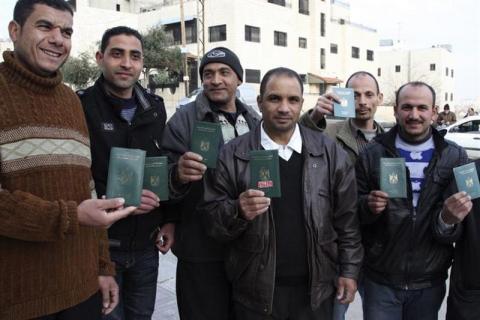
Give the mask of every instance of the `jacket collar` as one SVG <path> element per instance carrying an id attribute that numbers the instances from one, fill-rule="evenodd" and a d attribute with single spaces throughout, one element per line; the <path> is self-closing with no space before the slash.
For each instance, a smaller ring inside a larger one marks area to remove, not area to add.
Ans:
<path id="1" fill-rule="evenodd" d="M 351 119 L 349 119 L 345 121 L 344 120 L 338 131 L 336 135 L 336 138 L 340 140 L 357 154 L 359 153 L 357 144 L 356 139 L 352 132 L 351 121 Z M 377 129 L 377 135 L 379 135 L 385 132 L 383 128 L 378 122 L 374 121 L 374 124 Z"/>
<path id="2" fill-rule="evenodd" d="M 391 152 L 395 154 L 396 153 L 395 142 L 396 137 L 399 129 L 397 124 L 390 130 L 386 133 L 378 136 L 374 138 L 376 142 L 382 145 L 386 148 Z M 440 154 L 443 149 L 447 147 L 447 143 L 444 138 L 435 128 L 431 127 L 433 142 L 434 140 L 435 149 Z"/>
<path id="3" fill-rule="evenodd" d="M 203 91 L 197 95 L 195 102 L 196 108 L 196 118 L 201 121 L 205 119 L 214 120 L 218 118 L 217 114 L 212 110 L 210 102 L 205 95 Z M 256 111 L 250 106 L 243 103 L 236 97 L 235 104 L 237 105 L 241 105 L 250 116 L 255 119 L 259 119 L 260 117 Z"/>
<path id="4" fill-rule="evenodd" d="M 298 125 L 302 139 L 302 151 L 310 155 L 315 157 L 320 156 L 324 153 L 324 135 L 319 133 L 318 131 L 314 131 L 305 127 L 302 125 Z M 243 160 L 248 161 L 249 159 L 249 150 L 259 150 L 263 149 L 261 145 L 261 124 L 258 124 L 253 131 L 249 133 L 247 138 L 248 140 L 247 144 L 245 148 L 237 148 L 235 151 L 235 156 Z"/>
<path id="5" fill-rule="evenodd" d="M 133 88 L 133 94 L 134 94 L 139 105 L 144 111 L 148 110 L 152 108 L 151 104 L 145 95 L 146 94 L 145 90 L 139 83 L 135 83 L 134 87 Z M 95 85 L 101 91 L 103 95 L 107 96 L 109 95 L 105 89 L 105 80 L 102 74 L 96 82 Z"/>

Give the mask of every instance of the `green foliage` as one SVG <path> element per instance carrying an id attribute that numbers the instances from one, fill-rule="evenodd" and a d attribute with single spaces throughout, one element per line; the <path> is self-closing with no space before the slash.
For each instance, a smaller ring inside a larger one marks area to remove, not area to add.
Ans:
<path id="1" fill-rule="evenodd" d="M 161 75 L 156 81 L 172 82 L 174 78 L 176 79 L 182 68 L 182 58 L 180 48 L 172 46 L 173 41 L 164 31 L 162 27 L 156 27 L 149 29 L 147 33 L 143 35 L 144 43 L 144 66 L 147 79 L 150 72 L 150 70 L 154 68 L 158 70 L 158 74 Z M 165 78 L 165 74 L 169 75 Z"/>
<path id="2" fill-rule="evenodd" d="M 64 81 L 69 84 L 74 86 L 76 88 L 85 88 L 100 75 L 100 71 L 95 63 L 91 57 L 91 53 L 83 52 L 77 57 L 70 57 L 67 61 L 63 66 L 61 70 L 63 74 Z"/>

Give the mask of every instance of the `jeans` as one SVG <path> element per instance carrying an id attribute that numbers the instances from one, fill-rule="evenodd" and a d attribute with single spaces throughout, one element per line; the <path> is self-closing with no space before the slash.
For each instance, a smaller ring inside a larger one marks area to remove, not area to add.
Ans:
<path id="1" fill-rule="evenodd" d="M 422 289 L 410 289 L 406 290 L 402 289 L 398 289 L 377 283 L 365 278 L 364 283 L 365 292 L 364 297 L 364 308 L 365 312 L 364 317 L 365 320 L 437 320 L 440 307 L 445 295 L 446 287 L 444 282 L 440 285 L 433 287 Z"/>
<path id="2" fill-rule="evenodd" d="M 159 258 L 157 249 L 153 245 L 143 250 L 135 251 L 128 251 L 110 250 L 111 259 L 116 265 L 116 280 L 119 287 L 119 303 L 115 309 L 103 319 L 110 320 L 150 320 L 154 310 L 157 284 Z"/>

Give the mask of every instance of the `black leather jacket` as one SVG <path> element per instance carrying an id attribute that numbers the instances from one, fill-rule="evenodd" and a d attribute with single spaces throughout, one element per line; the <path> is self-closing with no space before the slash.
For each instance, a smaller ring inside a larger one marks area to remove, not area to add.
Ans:
<path id="1" fill-rule="evenodd" d="M 357 181 L 359 196 L 359 212 L 362 225 L 362 237 L 365 250 L 365 274 L 374 281 L 398 288 L 409 289 L 417 289 L 431 287 L 444 281 L 447 277 L 447 270 L 451 264 L 453 248 L 452 243 L 457 236 L 458 228 L 451 233 L 441 234 L 438 227 L 438 217 L 443 205 L 444 200 L 456 192 L 452 168 L 467 163 L 467 155 L 463 149 L 452 142 L 446 140 L 432 127 L 432 132 L 435 148 L 434 155 L 424 172 L 425 176 L 424 186 L 421 191 L 416 210 L 414 210 L 412 202 L 412 191 L 407 167 L 407 182 L 408 198 L 402 199 L 390 199 L 384 212 L 378 215 L 371 214 L 366 200 L 371 190 L 379 190 L 380 168 L 380 157 L 399 157 L 395 147 L 395 140 L 398 130 L 397 125 L 384 135 L 377 136 L 374 141 L 361 154 L 356 164 Z"/>
<path id="2" fill-rule="evenodd" d="M 354 169 L 347 161 L 347 154 L 331 140 L 319 132 L 300 126 L 303 144 L 302 151 L 304 157 L 303 174 L 303 203 L 308 250 L 309 280 L 312 308 L 318 307 L 324 299 L 328 298 L 335 290 L 335 280 L 338 275 L 349 278 L 357 278 L 363 255 L 361 244 L 360 229 L 356 208 L 357 201 Z M 249 151 L 262 149 L 260 142 L 260 125 L 256 130 L 234 140 L 225 146 L 220 156 L 214 175 L 205 179 L 204 203 L 202 209 L 208 233 L 219 241 L 228 242 L 228 257 L 226 261 L 226 270 L 233 287 L 233 295 L 235 300 L 249 308 L 265 314 L 270 314 L 272 309 L 276 264 L 275 259 L 276 243 L 272 208 L 249 222 L 238 216 L 238 196 L 249 187 Z"/>
<path id="3" fill-rule="evenodd" d="M 147 93 L 139 84 L 135 85 L 134 89 L 138 104 L 137 110 L 130 124 L 120 116 L 120 111 L 110 105 L 103 87 L 103 77 L 100 77 L 92 87 L 78 93 L 83 105 L 90 134 L 92 159 L 92 173 L 95 183 L 96 192 L 99 197 L 105 194 L 110 152 L 111 147 L 136 148 L 145 150 L 148 156 L 162 156 L 161 144 L 166 118 L 165 108 L 161 97 Z M 143 249 L 154 244 L 153 233 L 162 222 L 162 207 L 147 214 L 131 216 L 116 222 L 108 230 L 111 249 L 130 250 Z"/>

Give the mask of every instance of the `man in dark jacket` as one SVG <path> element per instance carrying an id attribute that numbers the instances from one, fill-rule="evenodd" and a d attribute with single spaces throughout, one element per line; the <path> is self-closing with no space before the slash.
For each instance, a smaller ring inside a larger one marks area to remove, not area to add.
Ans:
<path id="1" fill-rule="evenodd" d="M 366 253 L 364 267 L 365 271 L 364 298 L 365 319 L 437 319 L 439 309 L 445 294 L 445 281 L 452 257 L 452 243 L 459 229 L 449 223 L 448 216 L 459 209 L 466 200 L 464 194 L 454 194 L 452 168 L 463 164 L 468 160 L 465 151 L 460 147 L 446 140 L 435 130 L 431 128 L 431 121 L 434 114 L 435 92 L 430 86 L 422 82 L 409 82 L 398 89 L 396 99 L 395 114 L 398 124 L 387 133 L 376 138 L 359 157 L 356 168 L 359 197 L 359 212 L 362 225 L 362 237 Z M 389 198 L 387 193 L 380 191 L 380 158 L 405 158 L 407 177 L 407 198 Z"/>
<path id="2" fill-rule="evenodd" d="M 103 36 L 100 49 L 95 55 L 102 74 L 93 86 L 79 93 L 85 112 L 90 133 L 92 158 L 92 171 L 98 196 L 105 196 L 110 150 L 113 147 L 134 148 L 146 150 L 147 156 L 162 156 L 161 144 L 166 118 L 166 113 L 162 98 L 148 93 L 137 82 L 143 67 L 143 44 L 141 35 L 135 30 L 121 26 L 107 30 Z M 162 223 L 162 216 L 159 206 L 160 199 L 151 191 L 143 189 L 140 206 L 133 215 L 113 225 L 108 229 L 111 259 L 116 263 L 116 279 L 119 285 L 120 293 L 120 303 L 107 319 L 150 319 L 154 309 L 158 268 L 158 251 L 154 244 L 158 241 L 158 249 L 163 253 L 167 252 L 172 243 L 174 228 L 172 223 L 165 223 L 156 235 L 156 230 Z"/>
<path id="3" fill-rule="evenodd" d="M 331 319 L 335 294 L 340 296 L 343 303 L 352 302 L 356 291 L 356 282 L 363 254 L 360 238 L 360 231 L 356 207 L 357 203 L 354 170 L 342 148 L 320 133 L 298 125 L 297 123 L 303 102 L 303 88 L 301 79 L 296 72 L 285 68 L 275 68 L 266 73 L 261 83 L 258 102 L 263 115 L 263 123 L 253 131 L 229 143 L 221 152 L 214 175 L 205 179 L 205 202 L 202 207 L 210 234 L 218 240 L 227 242 L 229 251 L 226 266 L 229 278 L 232 282 L 236 319 Z M 278 150 L 280 159 L 281 198 L 266 198 L 263 191 L 249 188 L 250 169 L 249 150 Z"/>
<path id="4" fill-rule="evenodd" d="M 210 172 L 202 162 L 201 156 L 190 151 L 192 134 L 195 121 L 203 121 L 220 123 L 222 131 L 221 148 L 223 144 L 255 127 L 258 122 L 258 114 L 250 107 L 236 99 L 236 90 L 243 80 L 243 70 L 237 56 L 227 48 L 218 47 L 209 51 L 202 59 L 199 70 L 203 86 L 203 92 L 198 95 L 195 101 L 178 110 L 167 123 L 164 137 L 163 146 L 173 164 L 170 169 L 170 186 L 172 199 L 183 197 L 184 198 L 171 208 L 181 216 L 181 221 L 177 226 L 173 251 L 178 258 L 177 271 L 177 301 L 181 319 L 204 320 L 229 320 L 231 300 L 231 289 L 224 270 L 224 246 L 207 236 L 197 206 L 203 195 L 202 177 Z"/>

